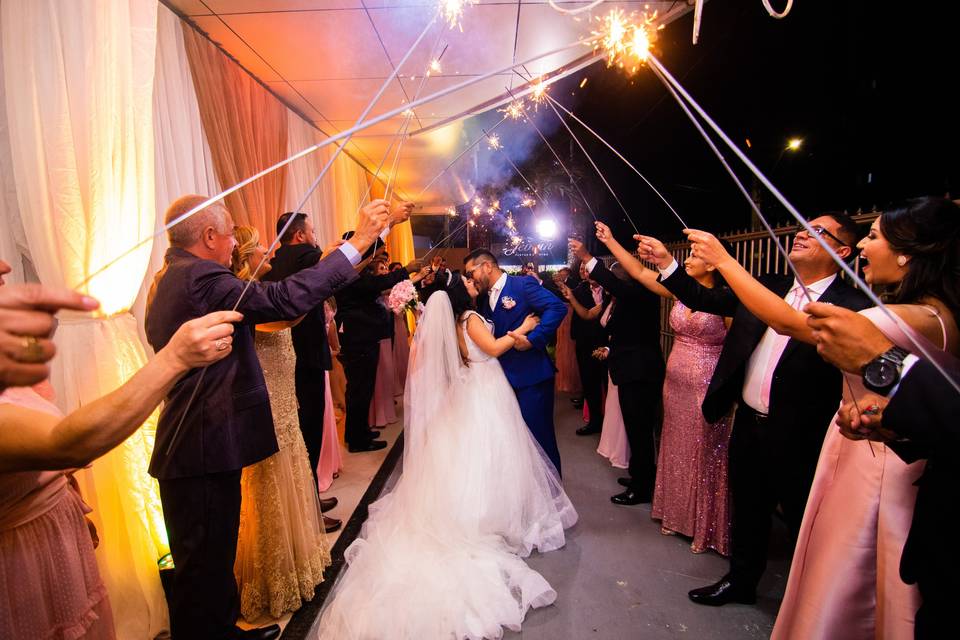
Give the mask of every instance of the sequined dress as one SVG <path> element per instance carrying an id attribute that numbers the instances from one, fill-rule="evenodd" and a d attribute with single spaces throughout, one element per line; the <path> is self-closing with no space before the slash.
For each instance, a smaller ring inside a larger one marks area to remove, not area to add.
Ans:
<path id="1" fill-rule="evenodd" d="M 235 572 L 241 599 L 241 615 L 250 622 L 267 613 L 276 619 L 286 612 L 298 610 L 303 601 L 313 598 L 315 588 L 323 579 L 324 568 L 330 564 L 329 546 L 323 526 L 318 498 L 305 445 L 299 427 L 294 382 L 295 357 L 290 328 L 272 333 L 257 332 L 255 344 L 267 385 L 279 449 L 273 456 L 242 470 L 242 509 Z"/>
<path id="2" fill-rule="evenodd" d="M 652 510 L 652 518 L 661 520 L 663 533 L 679 533 L 692 538 L 691 549 L 697 553 L 710 549 L 729 556 L 731 512 L 728 479 L 728 449 L 732 418 L 727 417 L 713 424 L 705 422 L 701 410 L 701 405 L 720 354 L 727 330 L 721 317 L 701 312 L 690 312 L 681 302 L 675 302 L 670 315 L 670 323 L 676 337 L 667 364 L 663 393 L 664 417 Z"/>

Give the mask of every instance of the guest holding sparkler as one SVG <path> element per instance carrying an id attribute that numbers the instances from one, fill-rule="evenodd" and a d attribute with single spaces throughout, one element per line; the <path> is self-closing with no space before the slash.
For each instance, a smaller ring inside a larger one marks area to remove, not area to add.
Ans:
<path id="1" fill-rule="evenodd" d="M 233 572 L 240 515 L 240 470 L 278 451 L 268 394 L 249 329 L 236 332 L 233 352 L 227 358 L 205 369 L 194 369 L 170 389 L 159 420 L 155 447 L 149 470 L 158 481 L 175 569 L 170 599 L 171 631 L 173 638 L 215 640 L 238 637 L 273 638 L 280 634 L 277 626 L 244 632 L 234 628 L 240 604 Z M 215 310 L 238 308 L 247 324 L 292 320 L 310 311 L 357 277 L 354 267 L 388 223 L 387 201 L 375 200 L 360 210 L 357 229 L 352 238 L 324 260 L 277 283 L 242 282 L 229 269 L 235 242 L 232 215 L 220 204 L 213 204 L 168 229 L 170 248 L 148 296 L 146 334 L 155 351 L 163 348 L 183 322 Z M 182 196 L 168 208 L 164 220 L 169 223 L 205 201 L 203 196 Z"/>

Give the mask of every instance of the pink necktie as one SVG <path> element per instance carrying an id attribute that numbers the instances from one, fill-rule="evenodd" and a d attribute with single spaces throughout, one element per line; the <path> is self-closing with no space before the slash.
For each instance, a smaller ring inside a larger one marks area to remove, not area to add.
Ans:
<path id="1" fill-rule="evenodd" d="M 761 398 L 769 411 L 772 380 L 775 369 L 789 339 L 790 336 L 778 335 L 767 361 L 761 386 Z M 798 288 L 793 288 L 790 293 L 793 295 L 791 306 L 796 309 L 800 308 L 803 298 L 802 291 Z"/>

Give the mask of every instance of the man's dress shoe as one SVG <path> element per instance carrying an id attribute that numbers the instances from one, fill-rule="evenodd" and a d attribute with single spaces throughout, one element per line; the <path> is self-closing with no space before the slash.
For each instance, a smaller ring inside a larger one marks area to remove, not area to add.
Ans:
<path id="1" fill-rule="evenodd" d="M 611 500 L 614 504 L 631 506 L 634 505 L 651 502 L 651 495 L 649 491 L 644 492 L 635 490 L 627 487 L 627 490 L 619 494 L 612 496 Z"/>
<path id="2" fill-rule="evenodd" d="M 581 427 L 576 430 L 576 435 L 580 436 L 584 436 L 596 434 L 601 433 L 601 428 L 599 427 L 588 425 L 584 425 L 586 426 Z"/>
<path id="3" fill-rule="evenodd" d="M 731 582 L 729 578 L 725 577 L 716 583 L 708 586 L 692 590 L 688 594 L 690 600 L 698 604 L 710 606 L 720 606 L 730 603 L 753 604 L 757 601 L 755 588 L 748 588 Z"/>
<path id="4" fill-rule="evenodd" d="M 348 445 L 348 452 L 352 453 L 375 451 L 386 448 L 387 442 L 383 440 L 372 440 L 367 443 L 358 446 Z"/>
<path id="5" fill-rule="evenodd" d="M 325 499 L 321 497 L 319 501 L 320 503 L 321 513 L 325 513 L 335 508 L 338 504 L 338 499 L 335 497 Z"/>
<path id="6" fill-rule="evenodd" d="M 281 631 L 279 624 L 274 624 L 267 626 L 245 630 L 238 627 L 234 628 L 233 638 L 236 640 L 273 640 L 280 637 Z"/>
<path id="7" fill-rule="evenodd" d="M 331 533 L 336 531 L 341 528 L 343 522 L 339 519 L 333 518 L 323 515 L 322 515 L 325 533 Z"/>
<path id="8" fill-rule="evenodd" d="M 617 481 L 620 485 L 626 487 L 630 487 L 632 483 L 632 478 L 630 477 L 620 477 Z"/>

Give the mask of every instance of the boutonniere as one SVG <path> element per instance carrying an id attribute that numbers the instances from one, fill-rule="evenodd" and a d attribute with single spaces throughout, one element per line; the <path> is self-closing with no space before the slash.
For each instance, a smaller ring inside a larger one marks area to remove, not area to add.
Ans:
<path id="1" fill-rule="evenodd" d="M 512 298 L 508 296 L 504 296 L 501 300 L 502 306 L 507 310 L 511 309 L 516 306 L 516 301 Z"/>

